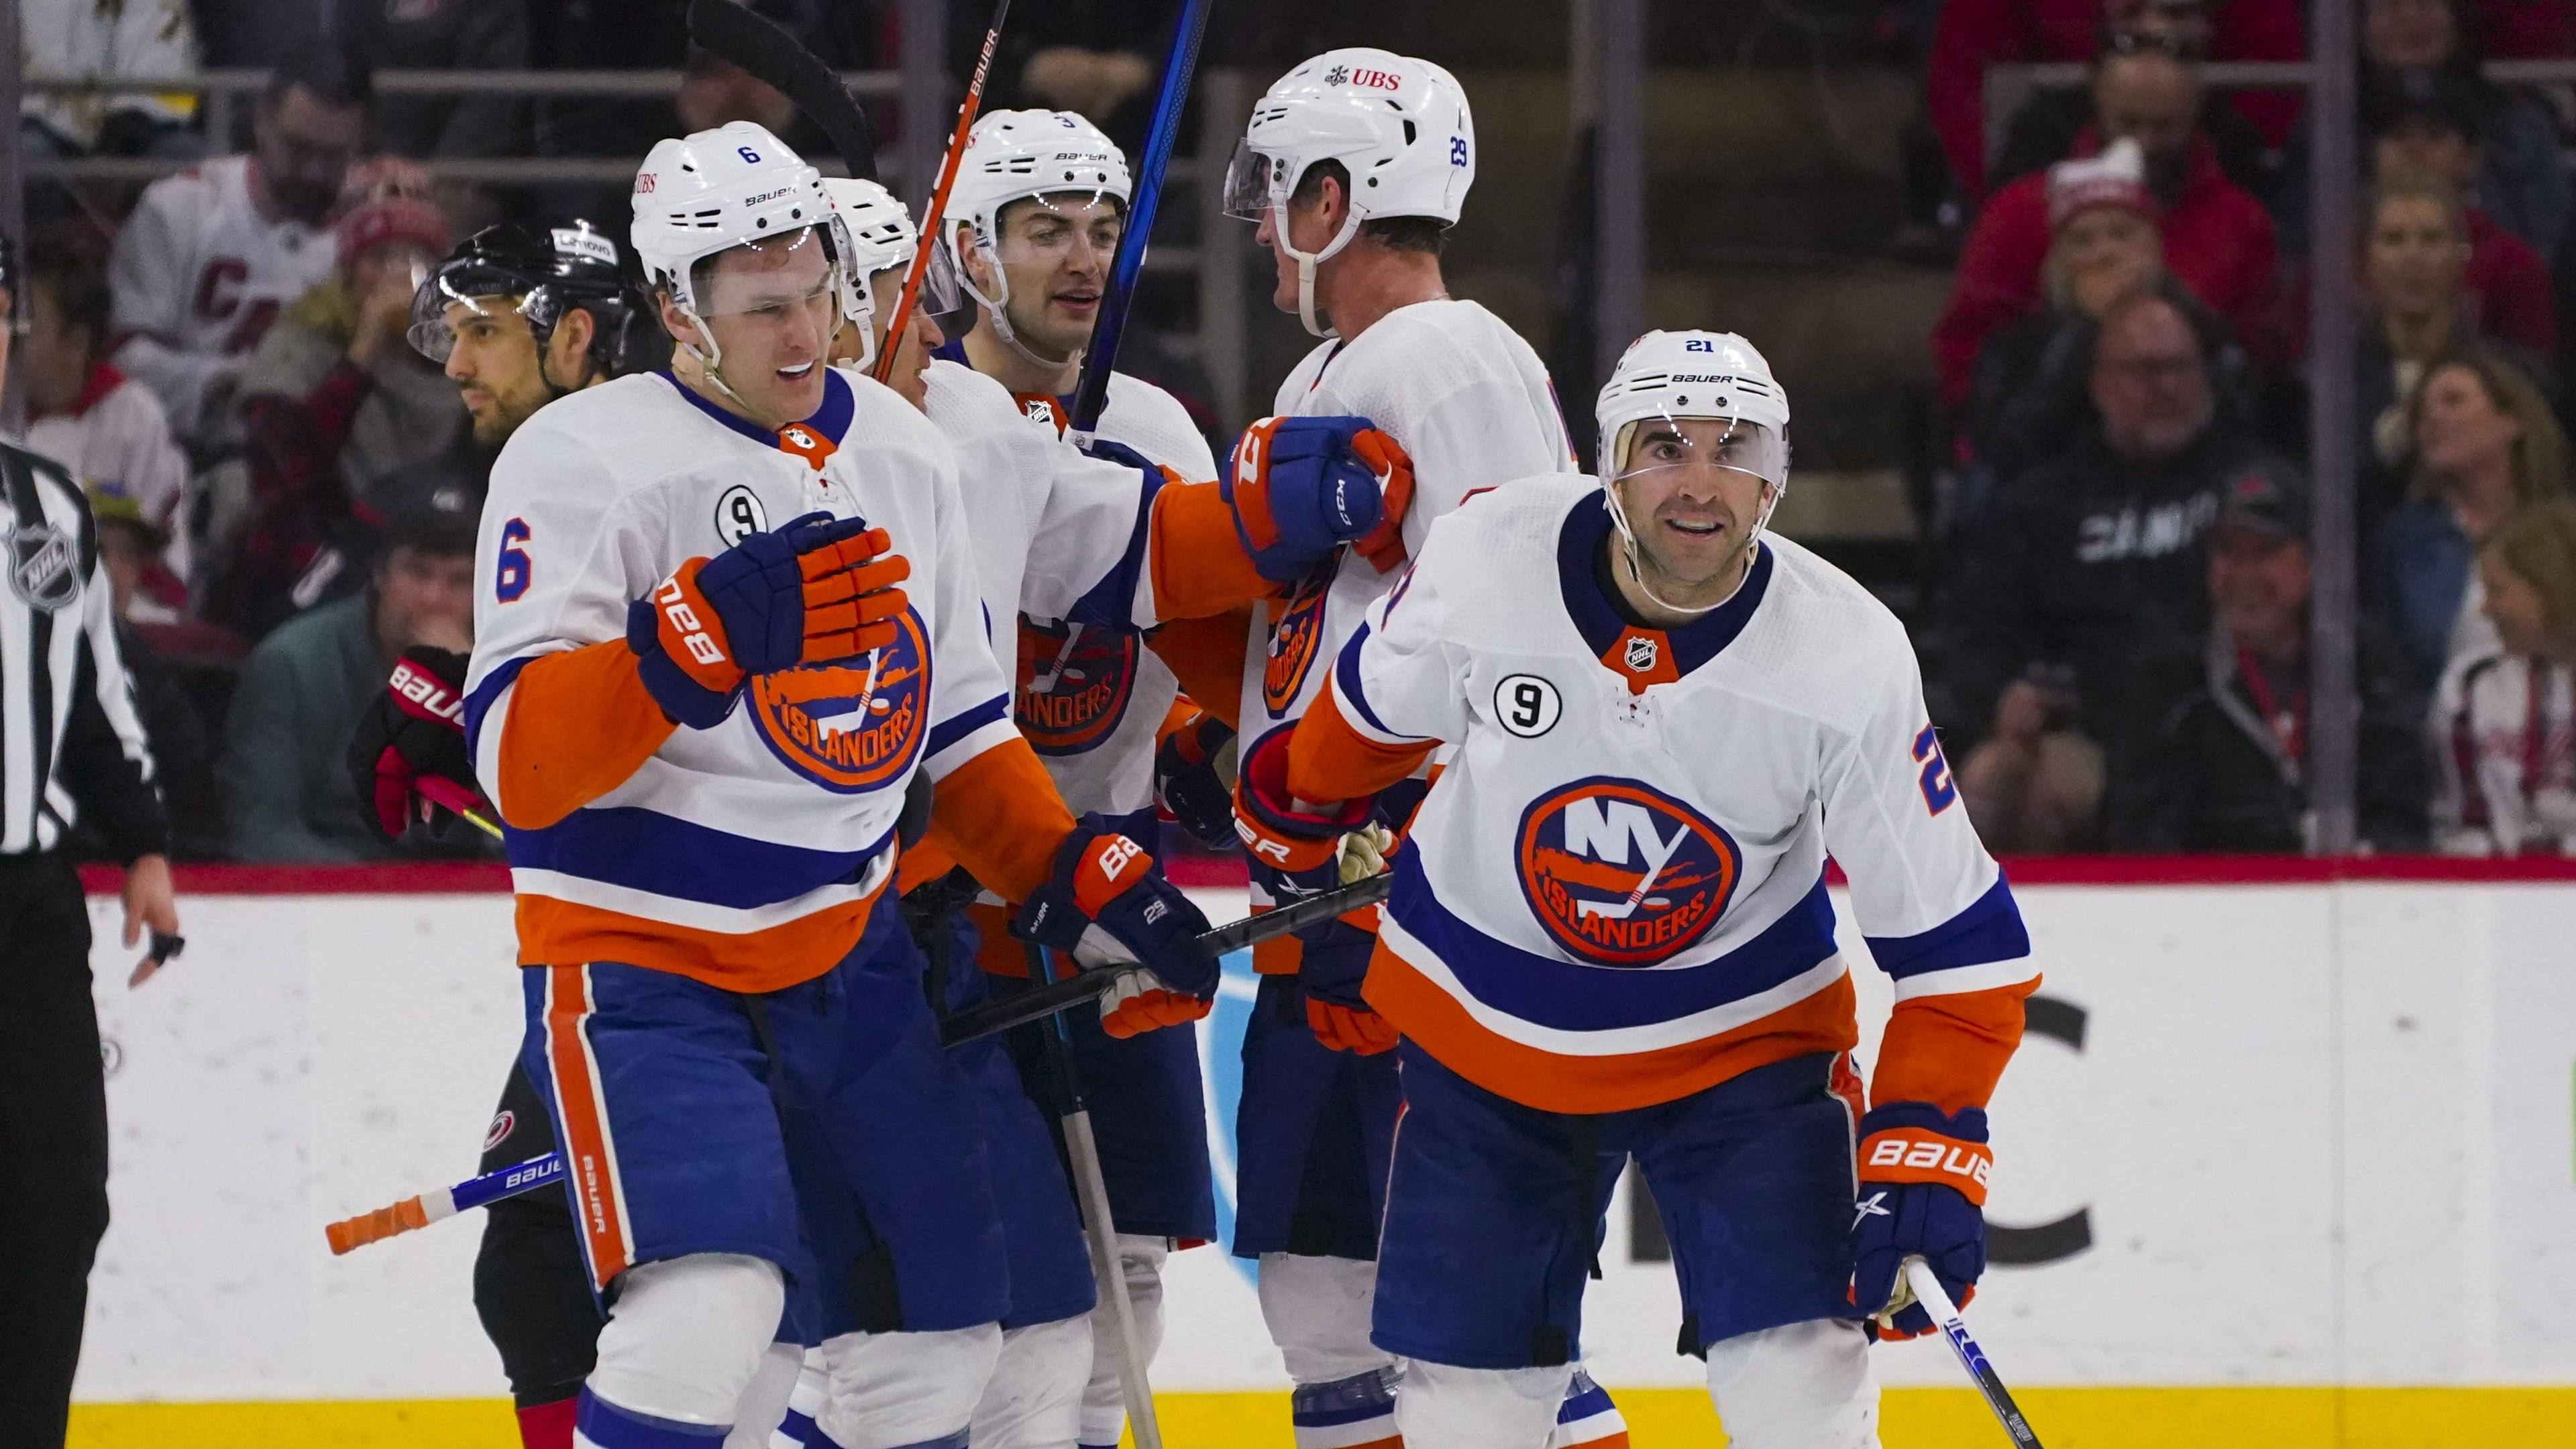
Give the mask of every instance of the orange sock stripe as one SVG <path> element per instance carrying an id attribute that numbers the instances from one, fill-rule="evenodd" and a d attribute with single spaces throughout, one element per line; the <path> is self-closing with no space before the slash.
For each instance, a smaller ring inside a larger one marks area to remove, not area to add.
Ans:
<path id="1" fill-rule="evenodd" d="M 545 1017 L 546 1048 L 569 1184 L 573 1193 L 585 1257 L 595 1287 L 603 1290 L 631 1264 L 613 1144 L 595 1059 L 585 1032 L 593 1008 L 587 965 L 549 965 Z"/>

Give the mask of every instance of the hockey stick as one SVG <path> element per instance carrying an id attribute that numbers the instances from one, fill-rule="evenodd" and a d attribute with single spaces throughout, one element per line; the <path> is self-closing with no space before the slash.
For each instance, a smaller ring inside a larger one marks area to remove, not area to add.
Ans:
<path id="1" fill-rule="evenodd" d="M 1094 968 L 950 1015 L 941 1021 L 941 1044 L 951 1047 L 1097 1000 L 1129 966 L 1106 966 Z M 1340 888 L 1206 932 L 1196 938 L 1196 945 L 1213 958 L 1387 899 L 1392 873 L 1381 872 Z"/>
<path id="2" fill-rule="evenodd" d="M 334 1255 L 344 1255 L 356 1248 L 426 1226 L 462 1211 L 526 1193 L 563 1177 L 565 1164 L 559 1152 L 551 1151 L 519 1164 L 423 1194 L 326 1226 L 326 1238 Z"/>
<path id="3" fill-rule="evenodd" d="M 886 342 L 870 371 L 879 383 L 890 378 L 897 350 L 894 342 L 901 337 L 915 307 L 936 245 L 942 244 L 946 204 L 978 113 L 986 82 L 1012 0 L 995 0 L 995 9 L 958 112 L 956 123 L 918 229 L 916 249 L 886 331 Z"/>
<path id="4" fill-rule="evenodd" d="M 1209 0 L 1185 0 L 1161 81 L 1147 144 L 1111 273 L 1078 378 L 1069 427 L 1077 446 L 1090 442 L 1106 404 L 1109 381 L 1144 263 L 1164 181 L 1200 49 L 1209 10 Z"/>
<path id="5" fill-rule="evenodd" d="M 1122 1395 L 1136 1449 L 1161 1449 L 1162 1443 L 1134 1308 L 1116 1242 L 1116 1231 L 1090 1116 L 1071 1057 L 1065 1023 L 1059 1018 L 1044 1036 L 1044 1049 L 1063 1101 L 1059 1120 L 1099 1295 L 1111 1310 Z M 1034 979 L 1052 985 L 1052 971 L 1046 950 L 1033 942 L 1025 945 Z"/>
<path id="6" fill-rule="evenodd" d="M 531 1191 L 562 1177 L 561 1154 L 552 1151 L 512 1167 L 428 1192 L 326 1227 L 334 1255 L 426 1226 L 460 1211 Z M 1120 968 L 1095 968 L 1015 995 L 950 1015 L 941 1022 L 942 1045 L 949 1048 L 1096 1000 L 1112 984 Z M 1203 933 L 1195 941 L 1212 958 L 1385 899 L 1391 875 L 1382 872 L 1339 889 Z"/>
<path id="7" fill-rule="evenodd" d="M 862 108 L 852 99 L 840 78 L 790 33 L 736 0 L 692 0 L 688 13 L 689 37 L 706 51 L 782 92 L 828 137 L 852 177 L 872 180 L 877 178 L 874 135 Z"/>
<path id="8" fill-rule="evenodd" d="M 1981 1348 L 1965 1326 L 1959 1310 L 1945 1292 L 1931 1268 L 1919 1256 L 1905 1260 L 1906 1279 L 1917 1301 L 1925 1308 L 2017 1449 L 2041 1449 L 2041 1444 Z"/>

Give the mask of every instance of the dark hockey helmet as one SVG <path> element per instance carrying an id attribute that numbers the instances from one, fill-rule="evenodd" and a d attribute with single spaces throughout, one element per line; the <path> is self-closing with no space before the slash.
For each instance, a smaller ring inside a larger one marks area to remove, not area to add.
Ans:
<path id="1" fill-rule="evenodd" d="M 649 297 L 616 241 L 585 220 L 546 230 L 508 222 L 485 228 L 458 245 L 422 283 L 415 295 L 407 338 L 427 358 L 444 365 L 454 343 L 446 309 L 459 302 L 477 311 L 507 307 L 524 317 L 542 357 L 558 321 L 571 309 L 590 311 L 595 325 L 590 355 L 593 366 L 611 376 L 658 366 L 668 357 Z"/>

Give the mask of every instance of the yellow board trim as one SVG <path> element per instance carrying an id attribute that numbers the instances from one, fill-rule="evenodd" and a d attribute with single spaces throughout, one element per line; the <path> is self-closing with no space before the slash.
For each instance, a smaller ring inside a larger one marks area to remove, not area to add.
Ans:
<path id="1" fill-rule="evenodd" d="M 2050 1449 L 2487 1449 L 2494 1445 L 2560 1442 L 2576 1418 L 2576 1389 L 2032 1388 L 2020 1396 L 2028 1419 Z M 518 1449 L 515 1421 L 505 1400 L 397 1401 L 393 1402 L 93 1404 L 74 1407 L 68 1449 Z M 1166 1439 L 1176 1449 L 1291 1449 L 1285 1397 L 1278 1393 L 1175 1394 L 1157 1396 Z M 1899 1389 L 1886 1393 L 1883 1436 L 1889 1449 L 1999 1449 L 2005 1442 L 1980 1400 L 1967 1390 Z M 1711 1449 L 1722 1442 L 1706 1396 L 1695 1390 L 1613 1390 L 1629 1422 L 1634 1449 Z"/>

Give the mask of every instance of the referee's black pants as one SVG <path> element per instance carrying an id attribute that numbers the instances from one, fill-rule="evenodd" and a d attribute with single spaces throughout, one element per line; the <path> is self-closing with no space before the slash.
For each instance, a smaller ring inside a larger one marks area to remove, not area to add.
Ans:
<path id="1" fill-rule="evenodd" d="M 77 874 L 68 861 L 49 855 L 0 857 L 0 1221 L 0 1412 L 0 1449 L 59 1449 L 64 1442 L 69 1398 L 83 1333 L 87 1277 L 108 1220 L 108 1134 L 100 1040 L 91 993 L 88 918 Z"/>

